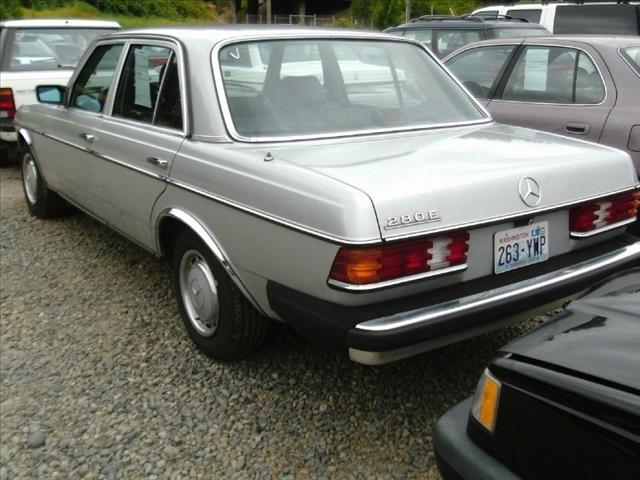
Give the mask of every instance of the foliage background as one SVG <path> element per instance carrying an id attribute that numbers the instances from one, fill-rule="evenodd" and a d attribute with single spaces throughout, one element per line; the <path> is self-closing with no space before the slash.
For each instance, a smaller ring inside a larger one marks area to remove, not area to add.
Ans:
<path id="1" fill-rule="evenodd" d="M 228 7 L 230 2 L 218 0 L 0 0 L 0 18 L 34 18 L 38 17 L 81 18 L 108 18 L 118 21 L 124 27 L 142 26 L 173 23 L 206 23 L 223 21 L 221 13 L 224 7 Z M 350 26 L 350 18 L 371 20 L 376 28 L 381 29 L 404 22 L 405 16 L 405 0 L 352 0 L 351 9 L 340 18 L 338 26 Z M 439 15 L 458 14 L 468 13 L 480 5 L 481 0 L 411 0 L 411 18 L 432 13 Z"/>

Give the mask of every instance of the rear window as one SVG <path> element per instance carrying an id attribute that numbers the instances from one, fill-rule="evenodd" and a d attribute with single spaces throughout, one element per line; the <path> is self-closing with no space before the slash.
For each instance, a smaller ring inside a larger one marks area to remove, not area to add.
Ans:
<path id="1" fill-rule="evenodd" d="M 74 69 L 90 43 L 98 36 L 113 32 L 115 29 L 96 29 L 62 28 L 49 29 L 43 28 L 7 29 L 2 55 L 2 69 L 10 71 L 34 71 L 64 69 Z"/>
<path id="2" fill-rule="evenodd" d="M 485 115 L 441 67 L 421 48 L 406 42 L 309 39 L 303 40 L 254 41 L 225 46 L 220 50 L 218 59 L 226 104 L 233 128 L 237 134 L 249 140 L 286 139 L 304 136 L 339 136 L 350 133 L 410 129 L 461 122 L 472 122 L 484 119 Z M 250 55 L 250 67 L 240 60 L 238 64 L 230 65 L 223 62 L 229 55 L 236 57 Z M 268 63 L 257 62 L 259 49 L 270 51 Z"/>
<path id="3" fill-rule="evenodd" d="M 550 35 L 550 32 L 543 28 L 497 28 L 493 30 L 494 38 L 519 38 L 530 37 L 543 36 Z"/>
<path id="4" fill-rule="evenodd" d="M 640 76 L 640 45 L 635 46 L 625 47 L 620 49 L 620 53 L 622 56 L 636 73 Z"/>
<path id="5" fill-rule="evenodd" d="M 507 15 L 516 18 L 520 18 L 527 19 L 529 22 L 538 23 L 540 22 L 541 14 L 541 9 L 515 9 L 507 11 Z"/>
<path id="6" fill-rule="evenodd" d="M 640 34 L 639 21 L 639 7 L 634 5 L 557 5 L 554 23 L 554 34 L 569 34 L 573 33 L 588 34 L 612 34 L 635 35 Z"/>

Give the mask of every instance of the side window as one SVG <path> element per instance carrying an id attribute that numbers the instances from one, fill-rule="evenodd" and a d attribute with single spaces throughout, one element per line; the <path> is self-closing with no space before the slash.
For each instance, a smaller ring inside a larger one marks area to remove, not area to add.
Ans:
<path id="1" fill-rule="evenodd" d="M 406 31 L 405 36 L 416 40 L 424 44 L 428 48 L 432 51 L 432 30 L 428 29 L 412 29 Z"/>
<path id="2" fill-rule="evenodd" d="M 596 67 L 588 56 L 583 52 L 579 52 L 575 84 L 575 94 L 574 103 L 583 104 L 596 104 L 602 102 L 605 97 L 605 88 L 601 77 Z"/>
<path id="3" fill-rule="evenodd" d="M 113 115 L 127 118 L 138 121 L 152 123 L 155 108 L 162 82 L 162 78 L 166 73 L 169 60 L 172 53 L 171 49 L 165 47 L 153 46 L 133 45 L 129 51 L 122 72 L 113 110 Z"/>
<path id="4" fill-rule="evenodd" d="M 640 35 L 640 18 L 638 14 L 640 10 L 637 5 L 623 4 L 586 4 L 582 5 L 557 5 L 554 22 L 554 34 L 566 34 L 577 33 L 581 34 Z"/>
<path id="5" fill-rule="evenodd" d="M 455 30 L 445 31 L 444 30 L 435 32 L 436 51 L 439 58 L 443 58 L 449 54 L 469 43 L 475 42 L 481 40 L 481 32 L 477 30 Z"/>
<path id="6" fill-rule="evenodd" d="M 494 18 L 498 16 L 500 11 L 496 10 L 486 10 L 488 11 L 484 11 L 473 13 L 472 15 L 481 17 L 486 18 Z"/>
<path id="7" fill-rule="evenodd" d="M 172 54 L 163 79 L 158 103 L 155 124 L 160 126 L 182 130 L 183 126 L 182 109 L 178 66 L 177 57 Z"/>
<path id="8" fill-rule="evenodd" d="M 516 18 L 522 18 L 534 23 L 539 23 L 540 21 L 542 10 L 540 9 L 513 9 L 507 11 L 507 15 Z"/>
<path id="9" fill-rule="evenodd" d="M 115 69 L 117 65 L 123 46 L 122 44 L 99 45 L 93 52 L 79 74 L 72 89 L 70 101 L 71 106 L 94 112 L 102 112 L 103 110 Z"/>
<path id="10" fill-rule="evenodd" d="M 530 102 L 572 104 L 573 79 L 577 54 L 576 50 L 557 47 L 529 47 L 524 50 L 510 76 L 504 90 L 502 99 Z"/>
<path id="11" fill-rule="evenodd" d="M 480 98 L 488 98 L 489 95 L 499 73 L 502 69 L 516 47 L 515 45 L 502 45 L 480 48 L 475 48 L 466 51 L 456 56 L 447 62 L 447 66 L 473 95 Z"/>

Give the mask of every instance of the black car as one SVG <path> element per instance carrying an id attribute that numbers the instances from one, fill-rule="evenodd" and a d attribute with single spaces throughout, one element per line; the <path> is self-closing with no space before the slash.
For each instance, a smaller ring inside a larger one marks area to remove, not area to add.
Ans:
<path id="1" fill-rule="evenodd" d="M 462 16 L 422 16 L 402 25 L 385 29 L 386 33 L 410 37 L 423 43 L 439 57 L 442 58 L 469 43 L 496 38 L 519 38 L 550 35 L 550 32 L 539 24 L 531 23 L 526 19 L 507 16 L 497 16 L 490 18 L 470 15 Z"/>
<path id="2" fill-rule="evenodd" d="M 491 478 L 560 479 L 574 478 L 613 479 L 640 479 L 640 268 L 635 267 L 600 284 L 589 293 L 571 303 L 567 309 L 537 329 L 505 346 L 482 375 L 475 395 L 451 409 L 438 422 L 434 435 L 434 446 L 439 468 L 445 479 L 487 479 Z"/>

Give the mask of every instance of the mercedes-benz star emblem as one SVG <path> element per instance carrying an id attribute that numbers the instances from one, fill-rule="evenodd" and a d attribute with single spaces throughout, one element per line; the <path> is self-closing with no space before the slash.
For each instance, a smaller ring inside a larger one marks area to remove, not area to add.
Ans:
<path id="1" fill-rule="evenodd" d="M 529 177 L 522 177 L 519 182 L 518 188 L 519 194 L 522 200 L 526 205 L 530 207 L 534 207 L 538 205 L 541 200 L 541 189 L 537 182 L 533 178 Z"/>

